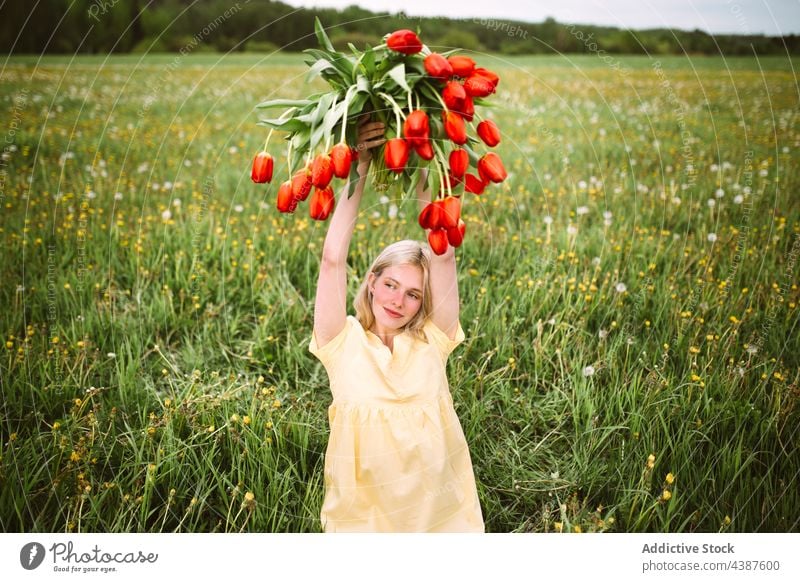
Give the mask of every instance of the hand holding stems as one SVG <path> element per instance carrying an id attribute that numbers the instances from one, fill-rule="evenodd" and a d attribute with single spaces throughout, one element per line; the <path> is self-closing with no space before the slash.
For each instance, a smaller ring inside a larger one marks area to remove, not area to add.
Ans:
<path id="1" fill-rule="evenodd" d="M 359 119 L 358 132 L 358 142 L 356 148 L 358 152 L 358 175 L 363 177 L 366 173 L 372 158 L 372 154 L 371 149 L 380 146 L 386 142 L 384 135 L 385 128 L 383 123 L 378 121 L 369 122 L 369 115 L 364 115 Z M 364 169 L 363 173 L 361 170 L 362 166 Z"/>

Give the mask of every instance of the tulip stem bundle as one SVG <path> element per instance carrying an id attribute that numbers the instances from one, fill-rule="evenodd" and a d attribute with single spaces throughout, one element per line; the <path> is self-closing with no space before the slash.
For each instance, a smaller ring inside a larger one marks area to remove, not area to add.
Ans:
<path id="1" fill-rule="evenodd" d="M 307 81 L 320 76 L 331 86 L 331 91 L 314 94 L 305 99 L 278 99 L 259 103 L 258 109 L 288 108 L 279 118 L 259 120 L 259 125 L 271 128 L 264 150 L 254 160 L 252 175 L 255 182 L 270 182 L 272 175 L 272 159 L 266 151 L 272 132 L 277 129 L 286 133 L 289 180 L 283 182 L 278 190 L 277 205 L 281 212 L 291 212 L 316 188 L 309 204 L 309 212 L 313 219 L 326 220 L 334 204 L 330 181 L 334 176 L 348 181 L 347 195 L 352 196 L 359 177 L 356 164 L 352 164 L 358 132 L 358 121 L 365 113 L 384 123 L 387 138 L 379 155 L 373 157 L 372 172 L 375 189 L 380 191 L 397 184 L 409 197 L 420 180 L 438 182 L 435 200 L 420 216 L 420 225 L 430 230 L 429 241 L 436 254 L 444 253 L 448 243 L 458 247 L 463 239 L 464 225 L 460 217 L 462 195 L 453 191 L 463 185 L 465 192 L 481 195 L 490 183 L 501 183 L 507 175 L 499 156 L 492 151 L 480 156 L 474 146 L 496 147 L 500 141 L 500 133 L 493 121 L 478 116 L 477 136 L 468 134 L 468 126 L 476 116 L 474 107 L 487 105 L 486 98 L 495 92 L 500 79 L 494 72 L 477 66 L 473 59 L 453 51 L 442 54 L 431 51 L 413 31 L 405 29 L 386 35 L 384 44 L 360 50 L 350 43 L 350 54 L 335 50 L 320 22 L 316 18 L 315 31 L 320 48 L 307 49 L 309 70 Z M 432 163 L 438 177 L 420 173 Z M 478 175 L 467 172 L 472 164 Z M 398 102 L 407 102 L 407 112 Z M 335 136 L 340 138 L 331 149 Z"/>

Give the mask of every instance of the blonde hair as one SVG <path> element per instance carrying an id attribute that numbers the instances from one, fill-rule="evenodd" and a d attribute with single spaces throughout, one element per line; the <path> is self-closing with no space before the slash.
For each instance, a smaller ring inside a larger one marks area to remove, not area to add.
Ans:
<path id="1" fill-rule="evenodd" d="M 422 305 L 417 313 L 402 329 L 407 330 L 415 337 L 426 340 L 422 329 L 433 308 L 430 284 L 430 274 L 431 252 L 430 248 L 412 240 L 402 240 L 389 245 L 380 253 L 366 273 L 354 299 L 353 305 L 355 309 L 357 319 L 365 330 L 369 330 L 376 321 L 372 309 L 372 294 L 369 290 L 369 275 L 373 273 L 376 278 L 380 276 L 386 268 L 402 265 L 413 265 L 421 268 L 423 276 Z"/>

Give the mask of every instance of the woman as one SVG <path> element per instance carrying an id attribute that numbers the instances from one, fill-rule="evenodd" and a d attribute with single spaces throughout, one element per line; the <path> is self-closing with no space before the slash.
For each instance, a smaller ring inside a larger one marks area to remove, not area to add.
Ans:
<path id="1" fill-rule="evenodd" d="M 309 349 L 325 365 L 334 399 L 328 411 L 331 431 L 325 459 L 325 495 L 321 515 L 324 532 L 484 532 L 484 525 L 468 447 L 451 399 L 445 368 L 448 355 L 465 337 L 459 322 L 459 303 L 454 250 L 451 246 L 443 256 L 435 256 L 428 247 L 413 241 L 399 241 L 383 250 L 370 268 L 354 300 L 356 316 L 346 314 L 346 259 L 372 155 L 370 150 L 383 143 L 384 124 L 362 120 L 359 129 L 358 183 L 351 198 L 342 193 L 334 211 L 324 245 L 315 305 L 314 327 Z M 421 208 L 430 201 L 430 192 L 417 188 Z"/>

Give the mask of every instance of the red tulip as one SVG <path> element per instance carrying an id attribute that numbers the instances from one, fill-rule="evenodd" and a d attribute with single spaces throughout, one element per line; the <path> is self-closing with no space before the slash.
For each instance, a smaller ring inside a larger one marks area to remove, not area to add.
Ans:
<path id="1" fill-rule="evenodd" d="M 462 243 L 464 239 L 466 227 L 465 222 L 460 218 L 456 227 L 446 229 L 446 233 L 449 244 L 454 247 L 459 247 Z"/>
<path id="2" fill-rule="evenodd" d="M 349 176 L 352 159 L 352 152 L 350 147 L 343 142 L 341 142 L 333 147 L 330 153 L 330 157 L 332 162 L 334 175 L 338 178 L 346 178 Z"/>
<path id="3" fill-rule="evenodd" d="M 472 96 L 467 95 L 463 103 L 463 105 L 460 111 L 456 111 L 467 121 L 470 122 L 473 120 L 474 112 L 474 104 Z"/>
<path id="4" fill-rule="evenodd" d="M 489 152 L 482 157 L 478 162 L 478 171 L 483 181 L 488 183 L 489 181 L 499 183 L 506 179 L 507 173 L 499 156 L 493 152 Z"/>
<path id="5" fill-rule="evenodd" d="M 419 216 L 418 221 L 420 225 L 423 229 L 428 229 L 439 228 L 441 225 L 441 216 L 442 210 L 439 204 L 430 203 L 424 207 Z"/>
<path id="6" fill-rule="evenodd" d="M 431 77 L 442 80 L 446 80 L 453 75 L 453 69 L 447 59 L 440 54 L 436 53 L 432 53 L 424 59 L 424 65 L 427 72 Z"/>
<path id="7" fill-rule="evenodd" d="M 440 219 L 440 226 L 444 228 L 453 228 L 457 226 L 460 218 L 461 206 L 461 201 L 460 197 L 454 196 L 448 196 L 437 201 L 442 209 L 442 213 Z"/>
<path id="8" fill-rule="evenodd" d="M 466 92 L 462 84 L 455 81 L 449 81 L 446 85 L 442 93 L 443 100 L 448 109 L 452 109 L 458 111 L 463 108 L 464 101 L 467 96 Z"/>
<path id="9" fill-rule="evenodd" d="M 448 248 L 448 240 L 446 230 L 442 228 L 435 228 L 430 231 L 428 235 L 428 241 L 431 248 L 436 255 L 441 255 L 445 254 Z"/>
<path id="10" fill-rule="evenodd" d="M 462 117 L 453 111 L 442 112 L 445 131 L 451 141 L 459 145 L 463 145 L 467 140 L 466 128 L 465 123 Z"/>
<path id="11" fill-rule="evenodd" d="M 491 71 L 487 69 L 483 68 L 476 68 L 473 73 L 473 75 L 479 75 L 484 77 L 488 79 L 492 84 L 496 88 L 499 83 L 499 79 L 498 75 Z"/>
<path id="12" fill-rule="evenodd" d="M 309 214 L 312 219 L 323 221 L 327 219 L 334 207 L 335 201 L 333 189 L 329 186 L 325 188 L 316 188 L 309 202 Z"/>
<path id="13" fill-rule="evenodd" d="M 456 55 L 457 56 L 451 56 L 447 59 L 453 70 L 453 74 L 460 77 L 468 77 L 475 70 L 475 61 L 469 57 Z"/>
<path id="14" fill-rule="evenodd" d="M 410 151 L 408 142 L 402 138 L 394 138 L 387 141 L 385 145 L 384 156 L 387 168 L 393 172 L 400 173 L 404 170 L 409 157 Z"/>
<path id="15" fill-rule="evenodd" d="M 425 139 L 422 143 L 414 146 L 416 153 L 422 158 L 428 161 L 432 160 L 434 157 L 434 151 L 431 143 L 429 139 Z"/>
<path id="16" fill-rule="evenodd" d="M 407 117 L 403 126 L 403 134 L 408 143 L 413 147 L 421 143 L 428 138 L 429 132 L 429 120 L 427 114 L 422 110 L 418 109 L 411 112 Z"/>
<path id="17" fill-rule="evenodd" d="M 296 172 L 291 179 L 292 194 L 297 201 L 305 201 L 309 194 L 312 188 L 311 173 L 307 167 Z"/>
<path id="18" fill-rule="evenodd" d="M 486 184 L 483 180 L 477 177 L 473 174 L 466 174 L 465 179 L 465 191 L 478 195 L 482 194 L 485 188 Z"/>
<path id="19" fill-rule="evenodd" d="M 281 213 L 289 213 L 294 212 L 299 201 L 293 196 L 292 189 L 292 182 L 288 180 L 281 184 L 278 190 L 276 202 L 276 206 Z"/>
<path id="20" fill-rule="evenodd" d="M 422 51 L 422 43 L 417 34 L 410 30 L 406 29 L 402 29 L 394 32 L 387 38 L 387 46 L 392 50 L 405 54 L 414 54 Z"/>
<path id="21" fill-rule="evenodd" d="M 265 151 L 258 152 L 253 161 L 251 176 L 252 181 L 256 183 L 267 183 L 271 181 L 273 174 L 274 161 L 271 155 Z"/>
<path id="22" fill-rule="evenodd" d="M 500 131 L 496 124 L 491 120 L 484 120 L 477 125 L 477 133 L 487 146 L 493 147 L 500 143 Z"/>
<path id="23" fill-rule="evenodd" d="M 464 83 L 464 88 L 467 94 L 474 97 L 485 97 L 495 92 L 495 87 L 488 78 L 477 74 L 473 74 L 466 79 Z"/>
<path id="24" fill-rule="evenodd" d="M 456 178 L 461 179 L 467 171 L 469 164 L 469 159 L 467 151 L 460 148 L 452 150 L 449 156 L 449 165 L 451 174 Z"/>
<path id="25" fill-rule="evenodd" d="M 320 153 L 314 160 L 312 167 L 311 183 L 318 188 L 325 188 L 330 182 L 333 176 L 333 166 L 331 158 L 327 153 Z"/>

